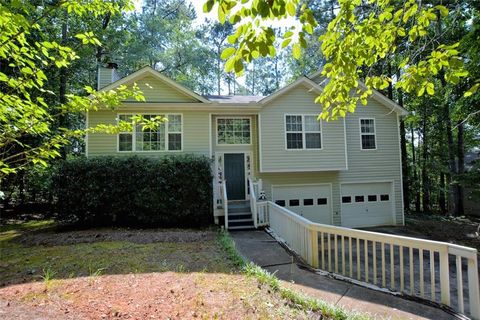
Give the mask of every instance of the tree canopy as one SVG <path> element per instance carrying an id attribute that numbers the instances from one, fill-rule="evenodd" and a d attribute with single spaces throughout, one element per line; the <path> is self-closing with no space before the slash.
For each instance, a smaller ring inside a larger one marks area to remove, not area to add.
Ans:
<path id="1" fill-rule="evenodd" d="M 13 173 L 32 164 L 46 165 L 48 160 L 60 156 L 60 149 L 71 142 L 71 138 L 84 136 L 85 130 L 73 129 L 64 126 L 61 121 L 67 114 L 85 112 L 102 107 L 113 107 L 131 94 L 139 99 L 143 98 L 137 91 L 121 87 L 115 92 L 96 93 L 90 86 L 85 87 L 82 95 L 71 93 L 60 93 L 53 91 L 49 83 L 48 73 L 67 68 L 79 57 L 74 49 L 48 37 L 44 26 L 47 20 L 52 18 L 52 14 L 59 10 L 65 15 L 77 16 L 81 18 L 90 15 L 97 17 L 103 14 L 116 14 L 122 11 L 127 3 L 107 2 L 95 0 L 86 1 L 59 1 L 47 6 L 40 6 L 34 2 L 15 1 L 8 6 L 0 4 L 0 125 L 1 129 L 0 144 L 0 180 L 3 176 Z M 76 45 L 100 45 L 99 41 L 91 31 L 74 34 Z M 107 126 L 87 129 L 90 130 L 108 130 Z"/>
<path id="2" fill-rule="evenodd" d="M 448 83 L 457 84 L 460 79 L 469 76 L 458 48 L 460 42 L 438 43 L 443 34 L 436 34 L 434 38 L 429 31 L 449 15 L 449 9 L 444 5 L 413 0 L 399 2 L 391 0 L 339 0 L 332 18 L 324 32 L 318 37 L 323 55 L 326 60 L 321 72 L 325 78 L 323 91 L 316 100 L 322 107 L 321 118 L 326 119 L 335 119 L 339 116 L 343 117 L 349 112 L 354 112 L 358 102 L 365 104 L 375 89 L 380 90 L 387 88 L 391 84 L 407 93 L 415 92 L 419 97 L 426 93 L 432 96 L 435 92 L 435 79 L 439 74 Z M 220 22 L 230 21 L 237 29 L 228 39 L 232 46 L 225 49 L 222 54 L 223 59 L 228 59 L 225 66 L 227 72 L 232 70 L 240 75 L 244 70 L 244 62 L 248 63 L 260 57 L 276 56 L 278 42 L 282 48 L 291 46 L 292 54 L 296 59 L 300 58 L 302 48 L 308 47 L 306 36 L 313 34 L 318 22 L 310 5 L 298 0 L 251 1 L 247 3 L 230 0 L 207 0 L 204 6 L 204 11 L 208 12 L 216 8 Z M 401 70 L 398 77 L 394 78 L 377 72 L 376 66 L 393 59 L 397 59 L 398 66 Z M 268 21 L 286 19 L 295 18 L 300 22 L 298 26 L 294 25 L 277 35 Z M 469 96 L 478 89 L 478 83 L 472 86 L 464 95 Z M 405 49 L 402 56 L 397 54 L 401 47 Z"/>
<path id="3" fill-rule="evenodd" d="M 217 12 L 218 21 L 200 20 L 190 0 L 145 0 L 135 10 L 130 0 L 61 0 L 57 1 L 17 0 L 0 2 L 0 183 L 3 191 L 11 187 L 22 193 L 27 180 L 59 157 L 65 158 L 84 154 L 84 135 L 89 132 L 115 133 L 121 130 L 129 130 L 134 122 L 153 128 L 162 118 L 147 120 L 138 115 L 129 122 L 85 128 L 85 112 L 104 108 L 116 108 L 122 99 L 132 96 L 143 100 L 138 88 L 121 87 L 114 91 L 96 93 L 97 68 L 108 63 L 117 63 L 120 75 L 127 75 L 147 65 L 203 95 L 220 94 L 268 95 L 301 76 L 323 69 L 321 83 L 325 90 L 317 97 L 319 115 L 326 120 L 347 116 L 365 103 L 374 90 L 378 90 L 410 112 L 408 116 L 400 119 L 400 130 L 405 208 L 412 211 L 461 213 L 464 187 L 480 190 L 476 177 L 478 165 L 467 164 L 468 153 L 480 146 L 480 120 L 478 82 L 480 78 L 480 24 L 478 0 L 457 1 L 373 0 L 261 0 L 257 1 L 205 0 L 204 10 Z"/>

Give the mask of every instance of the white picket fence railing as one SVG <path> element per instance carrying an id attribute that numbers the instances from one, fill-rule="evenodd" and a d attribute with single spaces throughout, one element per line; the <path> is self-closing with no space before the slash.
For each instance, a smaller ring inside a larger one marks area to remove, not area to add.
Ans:
<path id="1" fill-rule="evenodd" d="M 480 304 L 477 249 L 441 242 L 358 230 L 314 223 L 268 200 L 265 204 L 265 215 L 270 228 L 294 251 L 315 268 L 334 273 L 391 290 L 445 304 L 460 312 L 468 315 L 474 319 L 480 319 Z M 257 202 L 257 217 L 260 206 Z"/>
<path id="2" fill-rule="evenodd" d="M 224 218 L 225 226 L 225 230 L 228 230 L 228 223 L 229 225 L 228 216 L 228 201 L 226 185 L 226 180 L 224 180 L 220 182 L 221 190 L 221 194 L 222 204 L 224 212 Z"/>
<path id="3" fill-rule="evenodd" d="M 250 205 L 252 214 L 252 218 L 254 222 L 254 227 L 257 228 L 263 226 L 268 226 L 268 220 L 267 201 L 259 201 L 258 196 L 261 189 L 261 184 L 262 184 L 261 180 L 254 182 L 249 178 L 248 181 L 250 193 Z"/>
<path id="4" fill-rule="evenodd" d="M 248 185 L 250 193 L 250 206 L 255 229 L 256 228 L 258 228 L 257 213 L 258 206 L 257 205 L 257 201 L 258 183 L 254 183 L 249 177 L 248 181 Z"/>

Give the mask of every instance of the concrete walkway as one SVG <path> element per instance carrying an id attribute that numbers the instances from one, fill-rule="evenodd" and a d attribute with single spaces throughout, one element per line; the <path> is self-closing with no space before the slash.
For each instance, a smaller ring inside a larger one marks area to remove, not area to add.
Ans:
<path id="1" fill-rule="evenodd" d="M 450 319 L 456 319 L 456 317 L 440 309 L 417 302 L 412 301 L 386 293 L 373 290 L 318 274 L 304 268 L 300 268 L 290 253 L 283 248 L 277 241 L 264 231 L 238 231 L 230 233 L 239 252 L 247 259 L 276 275 L 280 279 L 286 281 L 285 285 L 295 289 L 315 298 L 343 307 L 347 310 L 370 314 L 373 318 L 386 319 L 433 319 L 437 320 Z"/>

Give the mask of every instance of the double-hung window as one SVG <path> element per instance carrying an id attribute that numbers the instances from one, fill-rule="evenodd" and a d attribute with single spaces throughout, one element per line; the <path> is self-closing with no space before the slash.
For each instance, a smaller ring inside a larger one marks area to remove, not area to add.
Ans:
<path id="1" fill-rule="evenodd" d="M 367 119 L 360 119 L 360 127 L 361 145 L 361 149 L 364 150 L 371 150 L 376 149 L 376 138 L 375 125 L 375 121 L 372 117 Z"/>
<path id="2" fill-rule="evenodd" d="M 133 132 L 120 132 L 118 138 L 118 151 L 134 151 L 138 152 L 151 151 L 182 151 L 182 115 L 178 114 L 170 114 L 166 115 L 154 114 L 146 114 L 142 117 L 148 120 L 152 120 L 158 117 L 166 117 L 167 121 L 159 123 L 154 129 L 146 128 L 139 124 L 133 126 Z M 131 115 L 119 115 L 118 118 L 121 121 L 131 121 Z"/>
<path id="3" fill-rule="evenodd" d="M 247 145 L 251 144 L 251 129 L 250 118 L 217 118 L 217 144 L 222 145 L 243 145 Z"/>
<path id="4" fill-rule="evenodd" d="M 118 150 L 121 151 L 132 151 L 133 145 L 133 132 L 131 131 L 123 131 L 118 134 Z M 123 114 L 118 116 L 118 121 L 126 122 L 130 122 L 131 120 L 131 115 L 127 115 Z"/>
<path id="5" fill-rule="evenodd" d="M 286 148 L 290 150 L 301 149 L 322 149 L 322 140 L 321 136 L 322 132 L 321 127 L 321 122 L 317 120 L 317 115 L 286 115 L 285 122 Z"/>

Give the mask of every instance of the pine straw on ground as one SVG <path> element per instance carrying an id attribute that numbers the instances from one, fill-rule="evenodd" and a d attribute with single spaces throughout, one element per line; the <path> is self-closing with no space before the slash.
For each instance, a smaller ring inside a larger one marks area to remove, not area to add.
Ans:
<path id="1" fill-rule="evenodd" d="M 213 230 L 147 230 L 105 229 L 82 231 L 58 231 L 47 220 L 0 226 L 0 319 L 318 319 L 321 315 L 296 305 L 275 292 L 266 284 L 260 284 L 255 277 L 250 277 L 240 272 L 236 263 L 232 261 L 218 240 L 217 232 Z"/>
<path id="2" fill-rule="evenodd" d="M 289 305 L 276 294 L 272 293 L 267 286 L 259 286 L 256 280 L 243 275 L 210 273 L 186 273 L 164 272 L 159 273 L 97 276 L 53 281 L 48 283 L 40 282 L 10 286 L 0 290 L 0 318 L 5 319 L 319 319 L 319 314 L 301 310 Z"/>

